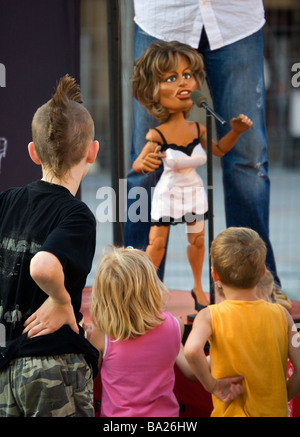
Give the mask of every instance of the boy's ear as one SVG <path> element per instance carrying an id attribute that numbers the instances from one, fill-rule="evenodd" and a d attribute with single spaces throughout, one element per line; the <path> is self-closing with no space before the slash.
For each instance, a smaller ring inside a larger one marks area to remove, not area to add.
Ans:
<path id="1" fill-rule="evenodd" d="M 28 150 L 30 157 L 35 164 L 40 165 L 41 165 L 41 161 L 40 161 L 36 152 L 35 147 L 33 142 L 30 142 L 28 145 Z"/>
<path id="2" fill-rule="evenodd" d="M 96 141 L 92 141 L 89 146 L 87 156 L 87 162 L 91 164 L 95 162 L 99 149 L 99 142 L 95 140 Z"/>
<path id="3" fill-rule="evenodd" d="M 213 279 L 214 282 L 218 282 L 216 281 L 220 280 L 220 278 L 218 274 L 214 269 L 212 265 L 211 268 L 211 275 Z"/>

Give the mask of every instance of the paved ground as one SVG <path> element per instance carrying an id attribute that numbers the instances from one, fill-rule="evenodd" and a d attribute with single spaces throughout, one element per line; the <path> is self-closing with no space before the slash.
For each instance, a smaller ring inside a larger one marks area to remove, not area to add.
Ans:
<path id="1" fill-rule="evenodd" d="M 291 169 L 270 166 L 271 190 L 270 235 L 275 254 L 278 272 L 285 292 L 291 300 L 300 301 L 300 230 L 299 226 L 300 208 L 300 169 Z M 190 291 L 193 285 L 192 276 L 186 257 L 186 234 L 184 225 L 179 225 L 171 230 L 165 274 L 165 283 L 172 290 Z M 95 215 L 102 201 L 97 196 L 98 188 L 111 186 L 110 175 L 104 172 L 97 174 L 91 172 L 82 183 L 82 198 L 89 206 Z M 214 236 L 225 228 L 225 224 L 221 175 L 221 168 L 215 163 L 213 176 L 214 186 Z M 112 223 L 97 223 L 97 244 L 95 260 L 87 285 L 92 285 L 97 263 L 101 257 L 103 247 L 107 244 L 113 244 L 113 228 Z M 209 267 L 208 258 L 206 254 L 203 273 L 203 284 L 209 291 L 209 278 L 208 273 Z M 206 180 L 206 175 L 201 176 Z"/>

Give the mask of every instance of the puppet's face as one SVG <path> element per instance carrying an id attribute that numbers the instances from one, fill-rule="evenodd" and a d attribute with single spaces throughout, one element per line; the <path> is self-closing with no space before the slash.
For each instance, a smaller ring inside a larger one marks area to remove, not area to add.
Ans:
<path id="1" fill-rule="evenodd" d="M 189 110 L 193 104 L 190 98 L 191 92 L 195 90 L 197 85 L 192 72 L 189 67 L 189 62 L 185 56 L 180 56 L 180 62 L 176 71 L 171 71 L 164 74 L 160 84 L 159 95 L 160 104 L 171 113 Z"/>

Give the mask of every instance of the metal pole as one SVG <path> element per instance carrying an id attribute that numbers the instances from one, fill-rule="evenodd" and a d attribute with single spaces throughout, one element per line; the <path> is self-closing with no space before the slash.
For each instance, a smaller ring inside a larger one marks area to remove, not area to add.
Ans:
<path id="1" fill-rule="evenodd" d="M 109 94 L 110 102 L 109 106 L 110 130 L 111 169 L 112 187 L 116 194 L 115 215 L 116 219 L 113 224 L 113 235 L 114 245 L 121 246 L 123 243 L 123 229 L 122 222 L 119 220 L 120 216 L 120 203 L 119 180 L 124 178 L 124 156 L 123 133 L 122 92 L 122 84 L 121 75 L 122 71 L 121 30 L 121 26 L 119 0 L 107 0 L 108 43 L 109 83 Z"/>
<path id="2" fill-rule="evenodd" d="M 214 236 L 214 231 L 213 222 L 214 218 L 213 205 L 213 172 L 212 159 L 213 161 L 212 152 L 212 116 L 210 112 L 206 109 L 206 116 L 207 138 L 207 180 L 208 202 L 208 231 L 209 249 L 209 253 Z M 215 304 L 215 292 L 214 283 L 211 274 L 211 261 L 209 255 L 209 280 L 210 300 L 210 304 Z"/>

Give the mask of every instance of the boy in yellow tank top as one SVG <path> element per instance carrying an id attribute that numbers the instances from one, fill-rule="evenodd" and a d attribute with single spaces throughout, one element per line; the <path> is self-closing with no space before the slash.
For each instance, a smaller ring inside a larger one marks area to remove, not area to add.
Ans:
<path id="1" fill-rule="evenodd" d="M 255 231 L 247 228 L 228 228 L 217 236 L 211 246 L 211 273 L 217 290 L 222 290 L 224 300 L 218 304 L 212 305 L 199 312 L 194 321 L 192 330 L 185 345 L 185 354 L 195 374 L 206 390 L 212 394 L 213 404 L 212 416 L 223 417 L 281 417 L 288 416 L 288 401 L 300 393 L 300 339 L 291 315 L 281 305 L 267 302 L 259 297 L 257 285 L 266 270 L 265 264 L 266 248 L 263 241 Z M 288 357 L 294 368 L 294 373 L 287 382 L 286 378 Z M 204 346 L 208 340 L 210 344 L 210 365 L 204 352 Z"/>

